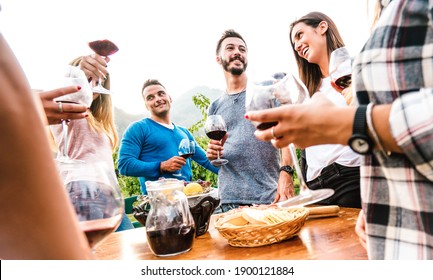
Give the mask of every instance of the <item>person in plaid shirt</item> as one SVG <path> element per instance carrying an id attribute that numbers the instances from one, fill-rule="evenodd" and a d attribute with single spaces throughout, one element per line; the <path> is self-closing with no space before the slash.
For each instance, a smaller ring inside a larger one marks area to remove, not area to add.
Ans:
<path id="1" fill-rule="evenodd" d="M 362 144 L 371 143 L 374 147 L 374 151 L 366 150 L 362 156 L 361 175 L 361 191 L 362 207 L 355 230 L 367 250 L 369 259 L 433 259 L 433 48 L 433 0 L 381 0 L 381 14 L 369 39 L 354 62 L 352 77 L 358 103 L 351 107 L 335 107 L 320 93 L 314 95 L 308 104 L 294 105 L 261 111 L 247 112 L 245 117 L 250 120 L 264 122 L 279 121 L 273 132 L 284 137 L 274 140 L 270 130 L 255 131 L 256 137 L 264 141 L 271 141 L 275 147 L 281 147 L 293 142 L 300 148 L 320 144 L 347 144 L 352 134 L 355 112 L 364 112 L 362 120 L 364 127 L 368 127 L 366 135 L 370 140 Z M 355 123 L 359 124 L 361 118 L 357 118 Z"/>

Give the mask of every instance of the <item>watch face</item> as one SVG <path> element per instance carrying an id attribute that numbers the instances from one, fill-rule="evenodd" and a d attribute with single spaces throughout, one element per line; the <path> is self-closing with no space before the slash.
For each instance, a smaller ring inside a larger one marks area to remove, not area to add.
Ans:
<path id="1" fill-rule="evenodd" d="M 351 148 L 356 152 L 361 154 L 365 154 L 369 152 L 370 147 L 369 143 L 363 139 L 357 138 L 359 139 L 354 139 L 351 143 Z"/>

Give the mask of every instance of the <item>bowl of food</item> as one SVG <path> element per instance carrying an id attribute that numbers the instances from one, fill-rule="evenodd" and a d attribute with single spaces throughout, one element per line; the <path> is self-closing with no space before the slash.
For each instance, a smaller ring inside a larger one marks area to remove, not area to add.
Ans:
<path id="1" fill-rule="evenodd" d="M 184 182 L 184 186 L 183 191 L 184 193 L 187 197 L 190 203 L 192 203 L 199 198 L 206 196 L 218 197 L 218 189 L 211 186 L 211 183 L 207 181 L 197 180 L 198 181 L 190 182 Z"/>
<path id="2" fill-rule="evenodd" d="M 187 196 L 190 209 L 192 215 L 196 226 L 196 236 L 200 236 L 207 232 L 210 224 L 210 218 L 214 211 L 218 206 L 220 202 L 216 188 L 212 188 L 210 182 L 199 180 L 195 182 L 185 182 L 183 192 Z"/>
<path id="3" fill-rule="evenodd" d="M 309 210 L 303 207 L 295 208 L 287 208 L 267 207 L 253 206 L 234 209 L 220 215 L 216 220 L 214 226 L 224 238 L 226 238 L 231 246 L 238 247 L 257 247 L 277 243 L 294 237 L 300 231 L 306 220 L 309 214 Z"/>

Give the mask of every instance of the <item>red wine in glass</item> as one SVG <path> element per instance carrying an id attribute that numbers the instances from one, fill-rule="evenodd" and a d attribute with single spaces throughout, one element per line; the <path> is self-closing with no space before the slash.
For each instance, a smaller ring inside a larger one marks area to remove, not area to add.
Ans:
<path id="1" fill-rule="evenodd" d="M 351 57 L 346 47 L 336 48 L 330 55 L 329 68 L 329 72 L 331 79 L 339 88 L 344 89 L 350 86 L 351 82 L 351 74 L 352 70 L 351 63 Z"/>
<path id="2" fill-rule="evenodd" d="M 117 52 L 119 49 L 114 43 L 109 40 L 105 39 L 103 40 L 99 40 L 93 41 L 88 43 L 90 48 L 96 53 L 102 56 L 109 56 Z"/>
<path id="3" fill-rule="evenodd" d="M 221 115 L 209 115 L 206 120 L 204 128 L 206 134 L 209 138 L 213 140 L 220 141 L 223 139 L 227 132 L 227 126 L 224 120 Z M 228 163 L 227 159 L 220 158 L 219 152 L 217 155 L 217 159 L 212 160 L 211 163 L 215 166 L 221 166 Z"/>
<path id="4" fill-rule="evenodd" d="M 117 179 L 113 170 L 103 162 L 83 162 L 71 164 L 59 163 L 57 167 L 63 182 L 71 204 L 77 216 L 81 230 L 85 233 L 90 247 L 93 249 L 105 238 L 114 231 L 115 231 L 120 224 L 124 211 L 124 202 Z"/>
<path id="5" fill-rule="evenodd" d="M 112 41 L 105 39 L 103 40 L 99 40 L 93 41 L 88 43 L 89 46 L 96 54 L 107 57 L 117 52 L 119 49 Z M 93 92 L 99 93 L 102 94 L 111 94 L 111 92 L 102 86 L 101 79 L 100 77 L 97 86 L 92 88 Z"/>
<path id="6" fill-rule="evenodd" d="M 284 72 L 278 72 L 269 76 L 267 75 L 263 77 L 258 76 L 248 80 L 246 94 L 246 102 L 245 106 L 247 111 L 262 110 L 278 107 L 288 104 L 302 104 L 309 96 L 308 91 L 303 83 L 295 76 L 291 74 L 287 74 Z M 262 122 L 253 121 L 252 124 L 259 130 L 266 130 L 278 124 L 276 121 L 270 122 Z"/>
<path id="7" fill-rule="evenodd" d="M 93 220 L 86 221 L 82 221 L 79 223 L 81 228 L 84 232 L 88 241 L 90 248 L 94 249 L 97 243 L 98 244 L 110 234 L 116 230 L 121 221 L 122 215 L 117 215 L 114 219 L 112 218 Z"/>
<path id="8" fill-rule="evenodd" d="M 188 153 L 186 154 L 180 154 L 180 156 L 186 159 L 190 158 L 190 156 L 191 158 L 194 153 Z"/>
<path id="9" fill-rule="evenodd" d="M 178 155 L 186 159 L 187 159 L 192 156 L 195 152 L 195 142 L 186 138 L 185 138 L 181 140 L 181 141 L 178 148 Z M 176 171 L 178 172 L 173 173 L 174 176 L 182 176 L 181 170 Z"/>
<path id="10" fill-rule="evenodd" d="M 220 130 L 215 130 L 213 131 L 208 131 L 206 134 L 210 139 L 219 141 L 223 139 L 227 132 L 228 131 Z"/>
<path id="11" fill-rule="evenodd" d="M 344 89 L 350 86 L 351 84 L 351 74 L 340 77 L 341 78 L 336 79 L 335 84 L 341 88 L 342 89 Z"/>

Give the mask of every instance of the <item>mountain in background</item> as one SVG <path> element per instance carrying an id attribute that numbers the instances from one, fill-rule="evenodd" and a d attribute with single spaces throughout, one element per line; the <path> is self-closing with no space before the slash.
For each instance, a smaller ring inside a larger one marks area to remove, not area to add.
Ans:
<path id="1" fill-rule="evenodd" d="M 182 94 L 173 101 L 171 109 L 171 120 L 178 125 L 183 126 L 187 128 L 202 119 L 201 111 L 194 105 L 192 98 L 195 95 L 201 94 L 213 101 L 223 93 L 223 91 L 216 89 L 211 89 L 205 86 L 198 86 Z M 114 109 L 116 125 L 120 139 L 127 127 L 133 122 L 149 116 L 149 114 L 143 105 L 143 114 L 130 114 L 116 107 Z"/>

